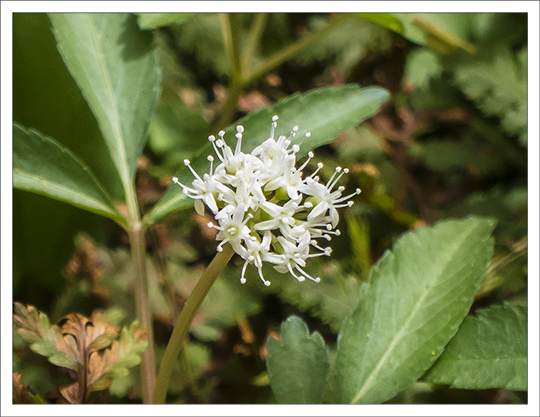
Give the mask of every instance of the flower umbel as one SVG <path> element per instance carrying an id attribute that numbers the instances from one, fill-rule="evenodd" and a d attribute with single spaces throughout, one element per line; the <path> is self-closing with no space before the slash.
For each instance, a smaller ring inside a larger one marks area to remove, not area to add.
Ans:
<path id="1" fill-rule="evenodd" d="M 325 186 L 317 175 L 323 164 L 318 162 L 316 171 L 304 178 L 302 171 L 314 156 L 313 152 L 308 152 L 308 160 L 296 169 L 296 155 L 300 149 L 298 145 L 290 145 L 299 127 L 294 125 L 290 137 L 283 136 L 274 138 L 278 117 L 273 115 L 270 137 L 248 154 L 241 152 L 243 127 L 237 126 L 235 152 L 225 142 L 223 130 L 218 133 L 218 138 L 210 135 L 209 139 L 220 162 L 214 169 L 214 158 L 209 154 L 210 170 L 200 177 L 191 166 L 189 160 L 183 161 L 195 177 L 191 187 L 184 185 L 176 177 L 171 180 L 182 187 L 184 193 L 195 201 L 195 210 L 203 215 L 205 204 L 212 212 L 218 224 L 210 222 L 208 226 L 219 230 L 216 239 L 221 241 L 216 250 L 220 251 L 225 243 L 229 243 L 237 254 L 245 260 L 240 281 L 244 284 L 247 266 L 252 263 L 258 270 L 259 276 L 265 285 L 271 285 L 263 276 L 262 268 L 263 262 L 269 262 L 281 273 L 289 273 L 299 281 L 303 281 L 307 278 L 316 282 L 320 281 L 319 277 L 311 277 L 304 269 L 307 258 L 331 254 L 331 248 L 319 246 L 318 239 L 331 240 L 332 235 L 340 235 L 339 230 L 335 229 L 339 221 L 338 208 L 352 206 L 351 197 L 360 193 L 359 189 L 347 196 L 342 196 L 345 186 L 334 188 L 343 175 L 348 173 L 348 169 L 338 168 Z"/>

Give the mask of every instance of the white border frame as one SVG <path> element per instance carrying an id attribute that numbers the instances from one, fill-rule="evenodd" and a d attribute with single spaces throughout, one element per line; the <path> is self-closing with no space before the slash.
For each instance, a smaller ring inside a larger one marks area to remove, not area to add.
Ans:
<path id="1" fill-rule="evenodd" d="M 2 119 L 1 128 L 1 200 L 2 204 L 1 217 L 1 287 L 2 301 L 1 306 L 2 366 L 1 383 L 2 392 L 1 415 L 30 415 L 57 416 L 113 414 L 119 416 L 172 415 L 221 415 L 225 416 L 276 415 L 320 416 L 325 415 L 375 415 L 446 416 L 455 415 L 500 416 L 515 415 L 540 416 L 539 399 L 535 393 L 539 393 L 539 345 L 538 334 L 539 298 L 539 265 L 537 255 L 539 251 L 539 215 L 540 211 L 538 187 L 539 173 L 539 66 L 539 3 L 535 1 L 443 1 L 431 2 L 313 1 L 309 2 L 289 1 L 259 1 L 255 2 L 233 1 L 122 2 L 114 1 L 100 2 L 26 1 L 2 1 L 1 6 L 1 55 L 2 59 L 1 88 Z M 529 62 L 529 124 L 528 128 L 529 212 L 529 308 L 529 405 L 420 405 L 416 406 L 398 405 L 350 406 L 344 405 L 283 406 L 279 405 L 248 406 L 240 405 L 154 405 L 142 406 L 138 405 L 36 406 L 11 404 L 12 334 L 12 164 L 12 13 L 17 12 L 260 12 L 292 12 L 305 11 L 307 6 L 310 12 L 379 12 L 383 11 L 404 12 L 529 12 L 528 30 L 529 34 L 528 54 Z"/>

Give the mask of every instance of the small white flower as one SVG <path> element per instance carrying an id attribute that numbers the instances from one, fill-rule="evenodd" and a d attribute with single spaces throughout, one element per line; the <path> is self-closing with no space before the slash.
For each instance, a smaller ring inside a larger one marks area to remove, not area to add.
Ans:
<path id="1" fill-rule="evenodd" d="M 246 250 L 242 244 L 251 238 L 250 232 L 250 228 L 246 226 L 247 221 L 252 217 L 251 213 L 244 217 L 246 210 L 244 204 L 239 204 L 238 206 L 228 205 L 223 208 L 215 217 L 221 225 L 217 226 L 212 223 L 208 223 L 208 226 L 219 230 L 216 239 L 221 241 L 217 248 L 218 251 L 222 251 L 222 247 L 225 243 L 229 243 L 238 254 Z"/>
<path id="2" fill-rule="evenodd" d="M 309 196 L 308 201 L 316 205 L 308 215 L 308 220 L 316 219 L 328 211 L 330 216 L 333 227 L 336 227 L 339 220 L 339 216 L 336 208 L 349 207 L 353 205 L 353 202 L 348 200 L 355 195 L 360 193 L 360 189 L 356 189 L 356 192 L 344 197 L 340 196 L 346 187 L 340 186 L 337 190 L 332 192 L 334 186 L 344 174 L 348 173 L 348 169 L 344 169 L 337 167 L 334 174 L 330 179 L 326 186 L 323 185 L 311 178 L 307 178 L 305 184 L 300 187 L 300 191 Z"/>
<path id="3" fill-rule="evenodd" d="M 244 283 L 247 266 L 252 263 L 257 269 L 259 276 L 265 285 L 271 285 L 263 276 L 262 268 L 264 261 L 273 264 L 275 269 L 282 273 L 289 273 L 299 281 L 303 281 L 307 278 L 319 283 L 320 277 L 313 278 L 303 270 L 309 257 L 330 256 L 331 248 L 322 248 L 318 242 L 319 237 L 330 241 L 333 235 L 340 235 L 339 230 L 334 230 L 339 220 L 338 208 L 352 206 L 350 198 L 359 193 L 359 189 L 347 196 L 342 196 L 345 187 L 341 186 L 334 189 L 337 183 L 348 170 L 338 167 L 326 185 L 320 183 L 317 174 L 323 165 L 319 163 L 315 172 L 304 178 L 302 171 L 314 156 L 313 152 L 308 152 L 308 159 L 296 169 L 296 156 L 300 148 L 289 139 L 295 137 L 299 127 L 293 127 L 290 137 L 281 136 L 274 138 L 278 117 L 273 115 L 270 137 L 247 155 L 241 151 L 244 127 L 237 126 L 235 152 L 226 144 L 224 131 L 219 131 L 217 140 L 213 135 L 209 139 L 220 162 L 217 167 L 213 167 L 214 157 L 208 156 L 210 170 L 201 177 L 193 170 L 188 160 L 183 161 L 195 177 L 191 187 L 184 185 L 175 177 L 172 181 L 182 187 L 184 193 L 195 200 L 195 209 L 200 214 L 204 214 L 204 204 L 211 210 L 218 225 L 209 222 L 208 226 L 219 230 L 216 239 L 220 241 L 217 250 L 221 251 L 224 244 L 229 243 L 237 254 L 244 259 L 240 282 Z"/>

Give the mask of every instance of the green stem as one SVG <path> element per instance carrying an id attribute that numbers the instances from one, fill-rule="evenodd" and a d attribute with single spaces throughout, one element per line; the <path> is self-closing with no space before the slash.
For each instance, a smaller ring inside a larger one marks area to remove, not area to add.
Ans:
<path id="1" fill-rule="evenodd" d="M 264 60 L 258 67 L 244 75 L 244 84 L 246 84 L 274 68 L 293 56 L 303 49 L 317 42 L 318 41 L 329 32 L 341 24 L 343 20 L 347 18 L 347 15 L 340 14 L 335 16 L 324 28 L 316 32 L 312 32 L 295 42 L 284 48 L 270 57 Z"/>
<path id="2" fill-rule="evenodd" d="M 239 24 L 237 14 L 220 14 L 221 21 L 225 46 L 231 69 L 231 79 L 228 91 L 227 99 L 216 127 L 220 129 L 224 128 L 232 122 L 237 108 L 237 103 L 243 88 L 243 72 L 241 58 Z"/>
<path id="3" fill-rule="evenodd" d="M 242 66 L 245 71 L 249 68 L 257 47 L 261 38 L 267 19 L 268 15 L 267 13 L 259 13 L 255 16 L 253 24 L 247 38 L 247 42 L 245 48 L 243 52 Z"/>
<path id="4" fill-rule="evenodd" d="M 134 186 L 126 186 L 126 200 L 131 224 L 131 228 L 128 232 L 130 241 L 132 258 L 134 267 L 135 299 L 137 318 L 139 322 L 147 331 L 148 347 L 142 355 L 141 366 L 141 387 L 143 403 L 148 404 L 152 403 L 154 389 L 156 377 L 156 370 L 152 316 L 149 300 L 149 292 L 146 268 L 146 254 L 145 231 L 140 218 L 139 208 L 135 192 Z"/>
<path id="5" fill-rule="evenodd" d="M 219 130 L 223 129 L 232 123 L 237 108 L 237 104 L 243 89 L 243 85 L 241 79 L 233 76 L 227 92 L 228 93 L 226 102 L 224 106 L 219 119 L 215 127 L 215 130 Z"/>
<path id="6" fill-rule="evenodd" d="M 174 329 L 161 362 L 154 393 L 153 404 L 164 404 L 165 402 L 169 383 L 174 365 L 185 341 L 193 320 L 203 301 L 217 278 L 234 253 L 233 249 L 229 244 L 225 244 L 222 251 L 218 252 L 199 280 L 186 302 L 175 324 Z"/>

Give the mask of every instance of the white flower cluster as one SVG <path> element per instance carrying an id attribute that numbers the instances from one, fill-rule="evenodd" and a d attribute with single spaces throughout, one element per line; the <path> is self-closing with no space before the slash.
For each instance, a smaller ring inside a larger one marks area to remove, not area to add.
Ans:
<path id="1" fill-rule="evenodd" d="M 184 185 L 176 177 L 171 180 L 182 187 L 184 193 L 195 200 L 195 210 L 203 216 L 205 205 L 212 211 L 218 224 L 208 223 L 208 226 L 219 230 L 216 239 L 221 241 L 216 250 L 221 251 L 224 244 L 229 243 L 237 254 L 245 260 L 240 281 L 244 284 L 247 265 L 252 264 L 257 268 L 261 279 L 267 287 L 271 283 L 265 279 L 262 272 L 263 261 L 271 263 L 278 272 L 292 274 L 299 282 L 307 278 L 319 283 L 320 278 L 313 278 L 303 270 L 309 257 L 330 255 L 332 248 L 319 246 L 318 239 L 331 240 L 331 235 L 340 235 L 339 230 L 334 230 L 339 220 L 338 208 L 352 205 L 351 197 L 361 192 L 358 188 L 354 194 L 342 197 L 343 185 L 333 189 L 342 175 L 348 173 L 348 169 L 336 168 L 335 172 L 326 185 L 320 183 L 317 174 L 323 165 L 318 162 L 316 171 L 303 179 L 302 171 L 314 155 L 312 151 L 308 153 L 308 160 L 296 169 L 296 154 L 300 148 L 296 144 L 291 147 L 291 140 L 284 136 L 274 139 L 278 116 L 273 116 L 270 137 L 248 155 L 241 151 L 243 127 L 237 126 L 235 153 L 225 142 L 224 131 L 219 131 L 217 140 L 213 135 L 209 138 L 221 163 L 213 169 L 214 158 L 209 155 L 210 171 L 200 177 L 191 166 L 189 160 L 183 161 L 195 177 L 191 187 Z M 299 126 L 294 126 L 290 137 L 295 138 Z M 316 253 L 310 253 L 311 248 L 315 249 Z"/>

